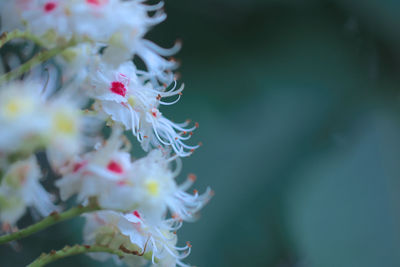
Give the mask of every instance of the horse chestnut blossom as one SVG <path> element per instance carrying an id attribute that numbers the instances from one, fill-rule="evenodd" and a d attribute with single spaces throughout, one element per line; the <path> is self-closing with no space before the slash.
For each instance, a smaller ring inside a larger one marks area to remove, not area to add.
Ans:
<path id="1" fill-rule="evenodd" d="M 29 206 L 33 208 L 42 216 L 45 216 L 58 209 L 52 202 L 52 197 L 42 186 L 39 181 L 41 177 L 41 173 L 34 156 L 27 159 L 18 161 L 10 165 L 2 179 L 0 186 L 0 221 L 13 225 L 23 216 Z"/>
<path id="2" fill-rule="evenodd" d="M 147 224 L 145 218 L 136 210 L 127 214 L 110 211 L 102 211 L 89 214 L 85 216 L 87 220 L 84 229 L 84 238 L 87 244 L 94 244 L 105 245 L 117 248 L 121 248 L 126 251 L 131 251 L 130 256 L 122 260 L 129 266 L 142 266 L 147 263 L 139 255 L 151 260 L 153 264 L 157 263 L 161 266 L 190 266 L 181 261 L 190 254 L 191 245 L 188 241 L 184 247 L 176 247 L 177 239 L 176 232 L 182 225 L 171 219 L 162 221 L 158 226 L 154 226 Z M 111 256 L 107 254 L 91 254 L 93 258 L 103 261 L 107 260 Z M 119 264 L 120 258 L 113 256 L 114 260 Z"/>
<path id="3" fill-rule="evenodd" d="M 144 36 L 150 28 L 164 20 L 166 16 L 161 10 L 162 2 L 153 6 L 143 4 L 143 0 L 124 1 L 118 0 L 6 0 L 0 5 L 1 15 L 4 19 L 4 29 L 25 28 L 31 33 L 44 39 L 47 47 L 53 47 L 67 42 L 73 39 L 78 40 L 88 40 L 106 46 L 105 58 L 108 62 L 116 65 L 137 55 L 145 62 L 150 73 L 158 80 L 165 83 L 170 83 L 173 78 L 172 71 L 178 66 L 175 61 L 167 60 L 162 56 L 169 56 L 178 51 L 180 47 L 179 43 L 171 49 L 164 49 L 145 39 Z M 149 16 L 149 12 L 155 12 L 154 16 Z"/>
<path id="4" fill-rule="evenodd" d="M 90 197 L 97 197 L 101 207 L 109 209 L 122 210 L 129 210 L 136 209 L 145 215 L 149 222 L 158 223 L 169 209 L 175 218 L 191 221 L 199 210 L 207 203 L 212 195 L 212 191 L 208 189 L 202 196 L 196 190 L 193 195 L 184 192 L 194 183 L 194 176 L 190 175 L 187 181 L 179 186 L 175 183 L 175 178 L 180 169 L 173 170 L 169 167 L 172 160 L 160 150 L 153 150 L 146 157 L 132 162 L 129 153 L 119 149 L 121 145 L 120 131 L 116 130 L 104 147 L 89 153 L 73 162 L 66 170 L 66 174 L 55 184 L 59 187 L 62 200 L 66 200 L 74 194 L 78 194 L 78 201 L 85 203 Z"/>
<path id="5" fill-rule="evenodd" d="M 177 182 L 182 166 L 182 159 L 191 155 L 199 146 L 191 144 L 189 140 L 199 125 L 188 121 L 181 123 L 173 122 L 162 114 L 163 109 L 180 101 L 184 86 L 179 86 L 174 71 L 177 67 L 176 61 L 170 57 L 180 49 L 180 42 L 167 50 L 144 38 L 148 31 L 166 18 L 162 2 L 149 6 L 145 0 L 6 0 L 0 2 L 1 33 L 0 46 L 16 44 L 16 39 L 23 39 L 31 45 L 15 54 L 15 49 L 1 49 L 0 66 L 0 192 L 0 222 L 4 234 L 0 236 L 0 244 L 17 240 L 62 221 L 82 215 L 86 221 L 83 231 L 84 245 L 65 246 L 62 250 L 40 255 L 31 266 L 41 266 L 64 257 L 87 252 L 93 259 L 103 261 L 112 257 L 117 264 L 123 263 L 129 266 L 189 266 L 183 261 L 191 252 L 191 245 L 178 246 L 178 231 L 184 222 L 194 222 L 200 211 L 211 199 L 213 192 L 209 187 L 201 195 L 197 190 L 189 191 L 197 177 L 191 173 L 183 183 Z M 28 209 L 32 211 L 33 219 L 41 219 L 31 227 L 18 230 L 19 221 Z M 139 159 L 131 154 L 133 144 L 129 138 L 136 138 L 146 155 Z M 145 63 L 142 68 L 135 65 L 133 57 L 138 57 Z M 46 180 L 46 188 L 54 188 L 51 195 L 40 182 Z M 67 202 L 77 204 L 64 212 Z"/>
<path id="6" fill-rule="evenodd" d="M 89 85 L 87 89 L 89 96 L 97 100 L 96 108 L 112 118 L 112 120 L 121 123 L 127 129 L 131 129 L 133 133 L 141 143 L 144 150 L 147 151 L 152 147 L 158 147 L 161 145 L 171 146 L 176 154 L 182 157 L 190 155 L 199 145 L 191 146 L 186 144 L 182 141 L 188 140 L 198 126 L 197 122 L 192 128 L 185 128 L 189 122 L 179 123 L 174 123 L 163 116 L 159 110 L 159 105 L 171 105 L 177 102 L 182 94 L 183 86 L 176 88 L 176 81 L 173 87 L 167 91 L 163 91 L 164 87 L 156 88 L 146 79 L 147 75 L 137 76 L 137 70 L 131 61 L 122 64 L 115 70 L 106 65 L 100 65 L 93 69 L 93 73 L 90 77 Z M 163 101 L 162 99 L 168 98 L 176 96 L 176 100 L 169 102 Z"/>
<path id="7" fill-rule="evenodd" d="M 46 148 L 54 152 L 53 160 L 58 159 L 62 160 L 80 152 L 82 144 L 80 138 L 80 128 L 82 124 L 81 115 L 75 104 L 64 98 L 56 98 L 46 101 L 41 93 L 42 87 L 40 84 L 32 82 L 18 83 L 12 83 L 0 89 L 0 122 L 4 128 L 0 133 L 0 157 L 10 154 L 28 154 L 35 150 Z"/>

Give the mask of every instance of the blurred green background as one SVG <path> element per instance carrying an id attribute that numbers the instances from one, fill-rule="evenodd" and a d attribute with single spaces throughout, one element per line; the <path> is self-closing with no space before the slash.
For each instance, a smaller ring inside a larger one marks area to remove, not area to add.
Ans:
<path id="1" fill-rule="evenodd" d="M 329 1 L 273 0 L 170 0 L 165 4 L 168 20 L 149 33 L 149 38 L 166 47 L 171 46 L 176 39 L 183 39 L 183 50 L 176 56 L 182 63 L 179 71 L 186 88 L 180 103 L 161 111 L 178 121 L 189 117 L 200 122 L 200 128 L 193 138 L 193 142 L 203 141 L 204 146 L 185 161 L 181 179 L 191 172 L 198 174 L 196 188 L 203 191 L 208 184 L 216 191 L 215 197 L 203 211 L 200 220 L 194 224 L 186 223 L 180 233 L 181 245 L 187 240 L 192 241 L 193 249 L 186 262 L 199 266 L 351 267 L 400 267 L 400 31 L 400 2 L 393 0 L 333 0 Z M 19 242 L 20 254 L 5 245 L 0 250 L 1 266 L 23 266 L 45 251 L 62 248 L 66 244 L 81 242 L 82 219 L 75 219 Z M 49 266 L 102 266 L 85 255 L 59 261 Z M 103 266 L 115 266 L 110 260 Z"/>

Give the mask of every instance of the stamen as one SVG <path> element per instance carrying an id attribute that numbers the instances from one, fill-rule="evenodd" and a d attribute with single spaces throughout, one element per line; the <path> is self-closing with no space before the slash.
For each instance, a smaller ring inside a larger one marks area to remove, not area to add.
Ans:
<path id="1" fill-rule="evenodd" d="M 195 174 L 189 174 L 188 177 L 188 179 L 192 181 L 192 182 L 196 181 L 197 177 Z"/>

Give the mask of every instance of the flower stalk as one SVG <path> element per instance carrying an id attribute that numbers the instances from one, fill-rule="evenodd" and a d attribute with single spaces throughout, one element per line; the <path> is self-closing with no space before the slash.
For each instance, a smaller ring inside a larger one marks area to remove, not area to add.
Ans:
<path id="1" fill-rule="evenodd" d="M 49 253 L 44 253 L 31 263 L 27 267 L 41 267 L 46 265 L 59 259 L 80 254 L 88 253 L 99 252 L 107 253 L 116 255 L 122 258 L 128 255 L 128 254 L 124 252 L 120 249 L 113 249 L 109 247 L 98 245 L 91 245 L 93 246 L 85 245 L 76 245 L 72 246 L 66 246 L 62 249 L 57 251 L 53 250 Z M 139 254 L 134 254 L 137 255 Z"/>
<path id="2" fill-rule="evenodd" d="M 60 54 L 68 48 L 76 45 L 78 43 L 74 40 L 71 40 L 71 41 L 64 45 L 48 50 L 42 51 L 37 54 L 32 58 L 17 68 L 7 73 L 0 76 L 0 84 L 1 84 L 7 81 L 14 79 L 27 72 L 37 65 L 48 60 L 57 55 Z"/>
<path id="3" fill-rule="evenodd" d="M 61 213 L 55 212 L 51 213 L 49 216 L 38 222 L 32 225 L 18 231 L 6 235 L 0 236 L 0 244 L 2 244 L 24 238 L 58 223 L 78 216 L 85 213 L 96 211 L 101 209 L 95 201 L 91 201 L 88 206 L 80 206 L 72 208 L 66 211 Z"/>
<path id="4" fill-rule="evenodd" d="M 40 46 L 44 47 L 45 45 L 41 39 L 41 38 L 30 33 L 26 31 L 22 31 L 17 29 L 10 32 L 4 32 L 0 37 L 0 48 L 5 44 L 10 41 L 16 39 L 24 39 L 29 40 Z"/>

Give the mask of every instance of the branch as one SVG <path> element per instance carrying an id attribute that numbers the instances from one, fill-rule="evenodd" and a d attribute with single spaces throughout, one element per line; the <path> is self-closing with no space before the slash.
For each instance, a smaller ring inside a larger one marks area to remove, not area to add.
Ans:
<path id="1" fill-rule="evenodd" d="M 19 38 L 29 40 L 40 46 L 45 47 L 46 47 L 45 43 L 39 38 L 36 36 L 28 32 L 24 32 L 17 29 L 18 30 L 16 30 L 9 32 L 3 32 L 0 36 L 0 48 L 6 43 L 14 39 L 18 39 Z"/>
<path id="2" fill-rule="evenodd" d="M 89 206 L 80 206 L 72 208 L 64 212 L 60 213 L 54 212 L 47 217 L 40 221 L 34 224 L 16 232 L 11 233 L 0 237 L 0 244 L 3 244 L 12 241 L 21 239 L 40 231 L 60 222 L 76 217 L 84 213 L 100 210 L 101 209 L 98 204 L 93 201 L 87 205 Z"/>
<path id="3" fill-rule="evenodd" d="M 31 69 L 35 66 L 61 53 L 68 48 L 72 46 L 76 45 L 76 41 L 72 40 L 65 45 L 48 50 L 40 52 L 28 61 L 21 65 L 17 68 L 1 76 L 0 77 L 0 84 L 6 81 L 8 81 L 17 77 L 23 74 Z"/>
<path id="4" fill-rule="evenodd" d="M 71 247 L 66 245 L 63 249 L 57 251 L 53 250 L 49 253 L 46 254 L 44 253 L 34 261 L 27 267 L 40 267 L 50 263 L 59 259 L 80 254 L 94 252 L 103 252 L 113 254 L 118 256 L 122 258 L 130 254 L 128 254 L 119 249 L 113 249 L 105 246 L 97 245 L 91 245 L 93 246 L 85 245 L 76 245 Z M 134 254 L 137 255 L 139 254 Z"/>

